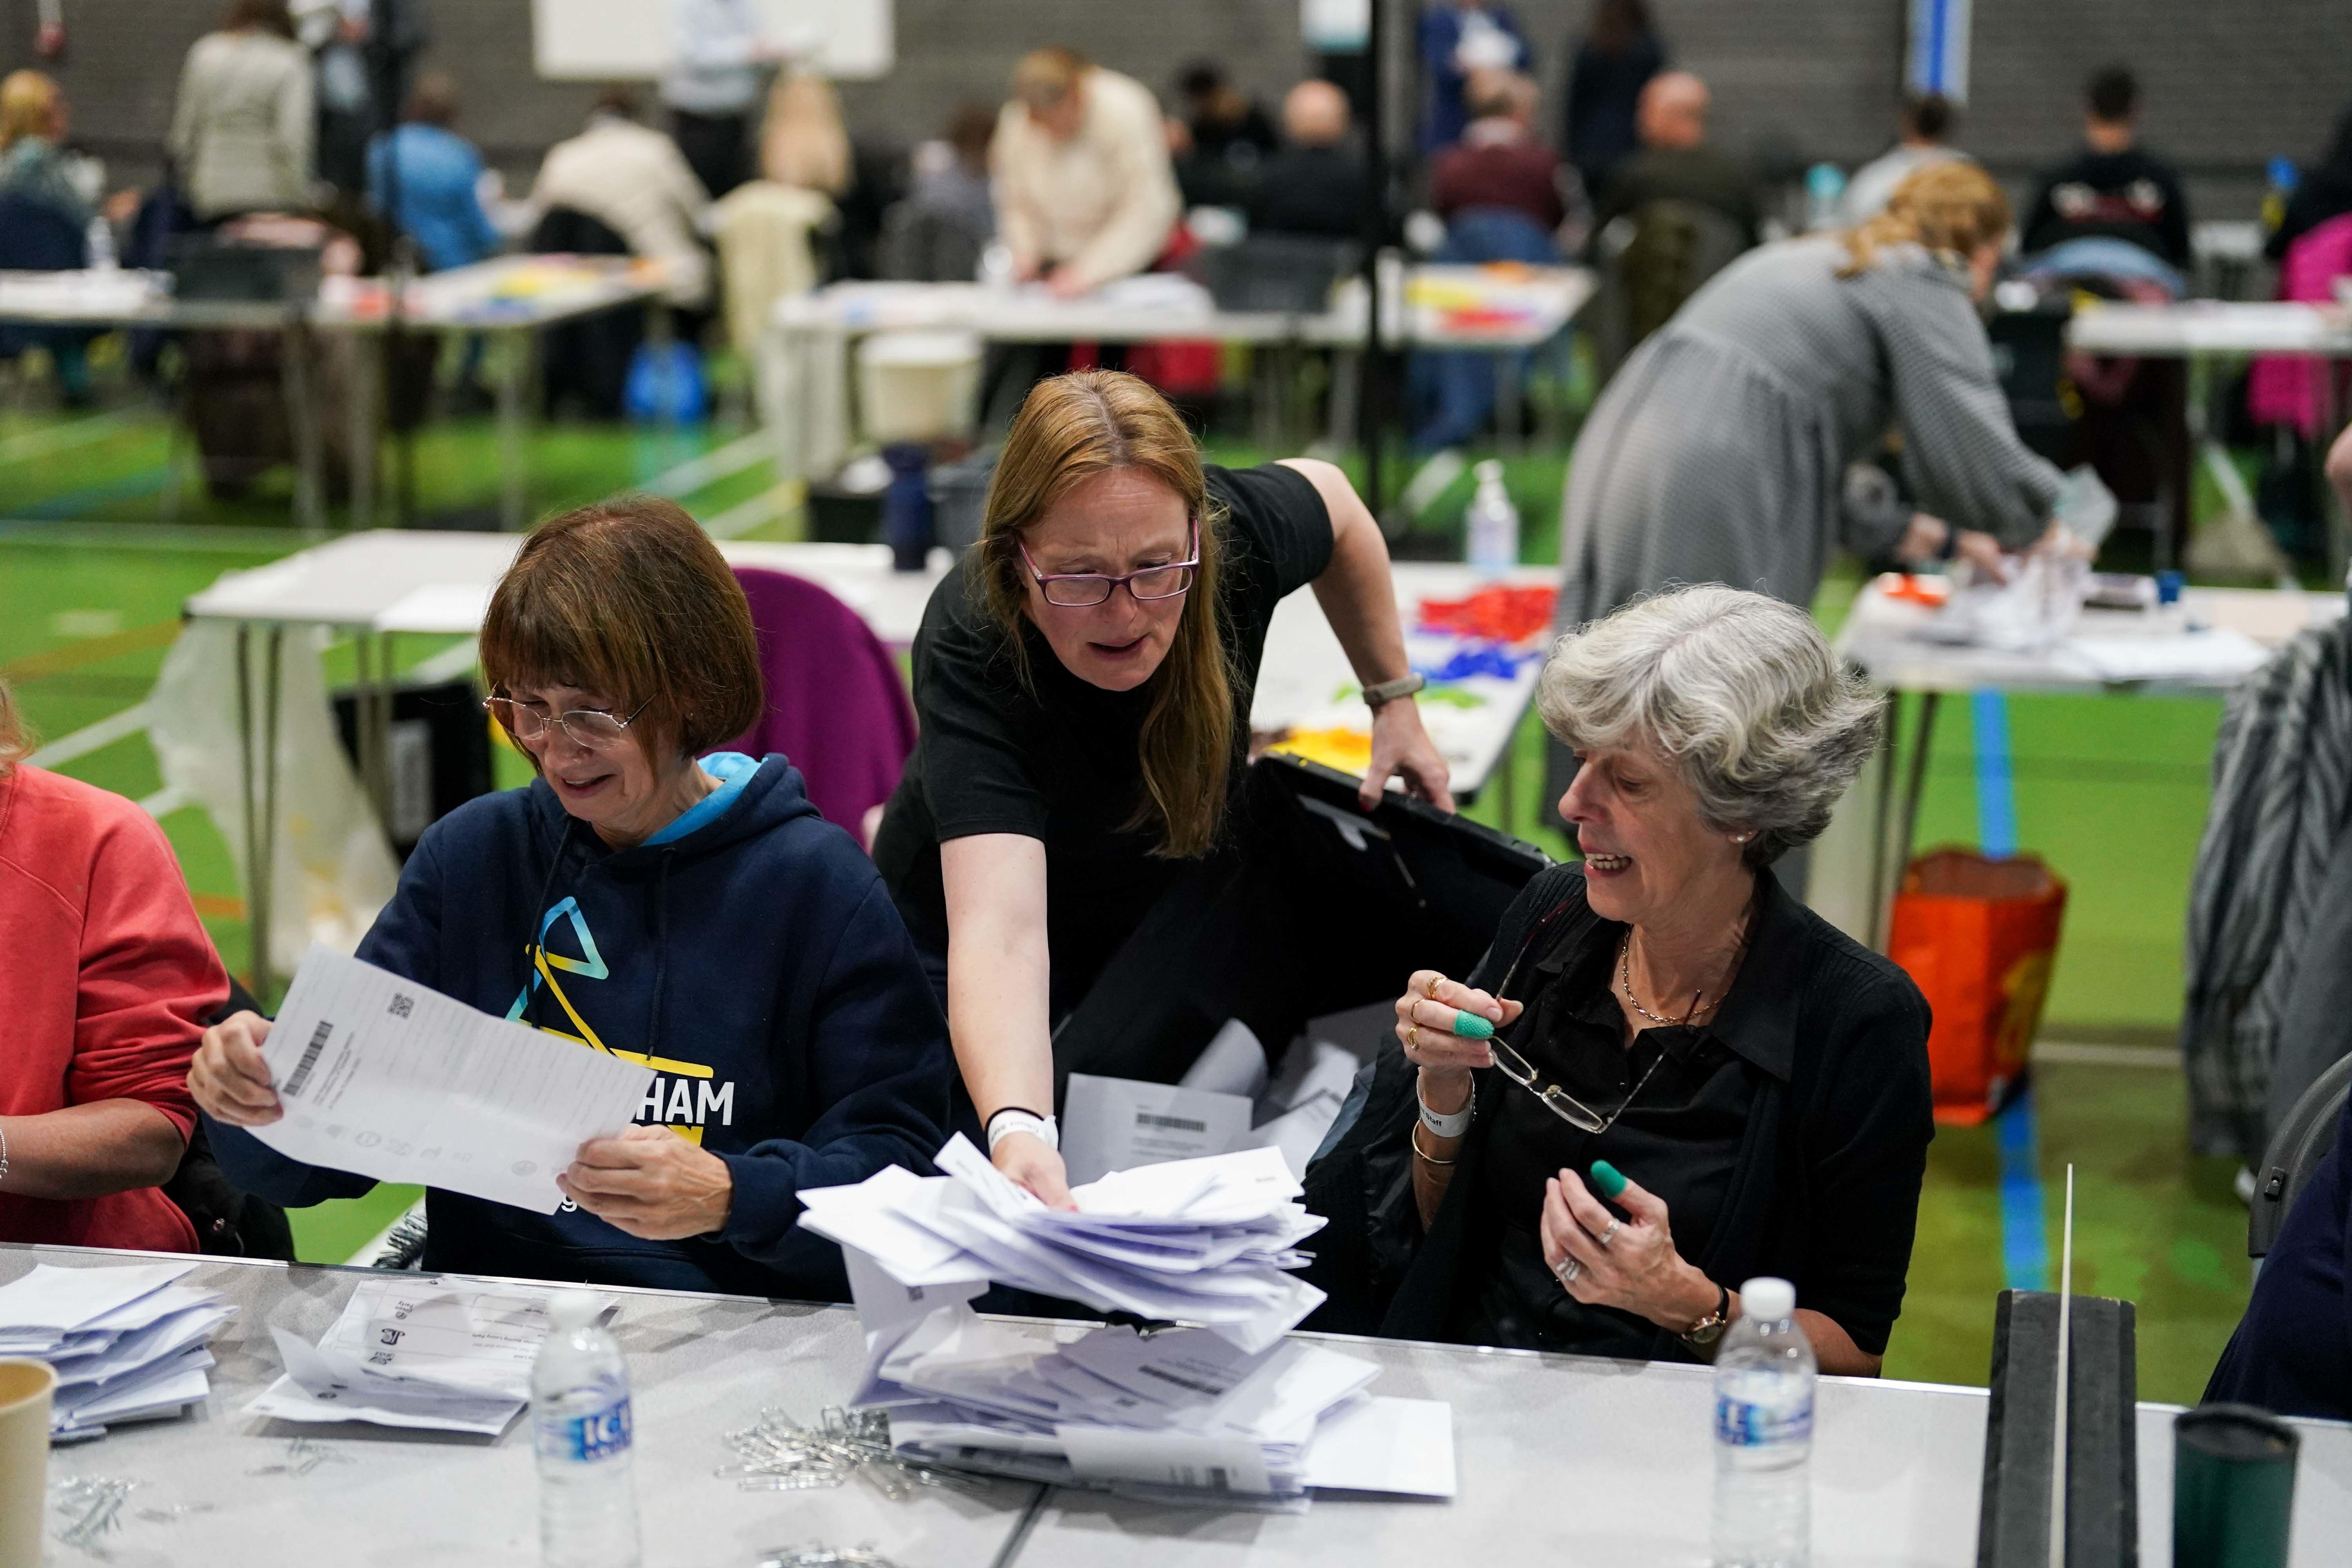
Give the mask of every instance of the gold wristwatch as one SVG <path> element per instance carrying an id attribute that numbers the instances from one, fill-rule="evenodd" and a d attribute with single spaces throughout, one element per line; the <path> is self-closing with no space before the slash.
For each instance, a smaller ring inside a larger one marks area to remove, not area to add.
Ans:
<path id="1" fill-rule="evenodd" d="M 1727 1324 L 1729 1296 L 1728 1288 L 1718 1283 L 1718 1300 L 1714 1310 L 1680 1333 L 1680 1337 L 1692 1345 L 1701 1347 L 1710 1345 L 1721 1337 Z"/>

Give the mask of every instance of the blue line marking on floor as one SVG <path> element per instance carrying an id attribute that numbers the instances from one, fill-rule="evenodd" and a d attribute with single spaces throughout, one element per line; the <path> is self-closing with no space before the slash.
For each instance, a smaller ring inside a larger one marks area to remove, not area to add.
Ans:
<path id="1" fill-rule="evenodd" d="M 2047 1289 L 2050 1270 L 2043 1198 L 2038 1162 L 2038 1139 L 2032 1091 L 2030 1087 L 2018 1094 L 1994 1120 L 2000 1170 L 2000 1189 L 2004 1279 L 2009 1289 L 2039 1290 Z"/>
<path id="2" fill-rule="evenodd" d="M 1998 689 L 1978 689 L 1971 695 L 1979 849 L 1987 858 L 2004 859 L 2018 853 L 2018 826 L 2005 698 Z"/>
<path id="3" fill-rule="evenodd" d="M 172 479 L 168 464 L 58 495 L 33 504 L 10 507 L 13 516 L 33 521 L 61 521 L 78 518 L 110 502 L 139 499 L 161 494 Z"/>

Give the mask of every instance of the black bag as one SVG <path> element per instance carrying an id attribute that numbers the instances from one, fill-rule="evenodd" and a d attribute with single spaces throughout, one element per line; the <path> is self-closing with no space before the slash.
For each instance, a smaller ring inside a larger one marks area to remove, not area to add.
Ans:
<path id="1" fill-rule="evenodd" d="M 161 1190 L 186 1215 L 194 1228 L 202 1251 L 209 1255 L 296 1261 L 290 1228 L 283 1209 L 233 1186 L 212 1153 L 204 1121 L 200 1118 L 192 1131 L 180 1167 Z M 213 1025 L 239 1011 L 260 1011 L 257 1002 L 232 977 L 228 1000 L 205 1022 Z"/>

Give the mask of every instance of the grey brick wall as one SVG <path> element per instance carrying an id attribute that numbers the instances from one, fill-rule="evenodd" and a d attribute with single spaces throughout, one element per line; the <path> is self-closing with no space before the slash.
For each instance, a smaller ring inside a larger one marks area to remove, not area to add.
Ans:
<path id="1" fill-rule="evenodd" d="M 1963 140 L 2016 180 L 2074 144 L 2082 77 L 2109 58 L 2130 61 L 2144 78 L 2147 140 L 2188 166 L 2193 201 L 2205 216 L 2251 216 L 2269 155 L 2313 156 L 2352 93 L 2352 4 L 2345 0 L 1977 0 L 1972 95 Z M 897 0 L 898 69 L 886 81 L 845 86 L 845 109 L 861 136 L 905 142 L 929 133 L 961 100 L 994 101 L 1013 60 L 1033 44 L 1061 40 L 1168 93 L 1174 70 L 1196 54 L 1220 57 L 1244 84 L 1271 100 L 1304 68 L 1296 0 Z M 1653 0 L 1675 58 L 1715 84 L 1719 136 L 1735 148 L 1774 142 L 1807 156 L 1859 161 L 1885 143 L 1901 64 L 1902 0 Z M 224 8 L 219 0 L 64 0 L 74 43 L 65 77 L 81 133 L 131 179 L 142 175 L 165 124 L 180 57 Z M 583 85 L 539 82 L 530 72 L 528 0 L 428 0 L 436 32 L 435 62 L 457 73 L 467 92 L 467 128 L 515 177 L 527 177 L 541 149 L 576 126 L 591 94 Z M 1590 0 L 1517 0 L 1555 98 L 1571 33 L 1581 26 Z M 36 0 L 0 0 L 0 70 L 28 62 Z"/>

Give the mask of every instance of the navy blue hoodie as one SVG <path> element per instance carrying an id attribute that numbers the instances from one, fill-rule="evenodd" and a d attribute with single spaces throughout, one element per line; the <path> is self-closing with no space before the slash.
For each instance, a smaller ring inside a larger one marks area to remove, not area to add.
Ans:
<path id="1" fill-rule="evenodd" d="M 475 800 L 435 824 L 410 856 L 396 893 L 359 948 L 358 957 L 467 1003 L 653 1066 L 658 1073 L 635 1121 L 670 1127 L 726 1160 L 734 1183 L 730 1214 L 721 1232 L 677 1241 L 643 1241 L 569 1204 L 552 1216 L 440 1190 L 428 1194 L 427 1269 L 836 1300 L 848 1299 L 838 1247 L 796 1226 L 799 1188 L 856 1183 L 894 1163 L 923 1174 L 943 1137 L 952 1066 L 944 1018 L 887 891 L 868 858 L 806 799 L 801 776 L 782 756 L 769 755 L 708 821 L 697 816 L 677 837 L 614 852 L 563 811 L 546 782 Z M 272 1202 L 296 1207 L 368 1192 L 372 1180 L 296 1163 L 208 1117 L 213 1147 L 231 1182 Z"/>

